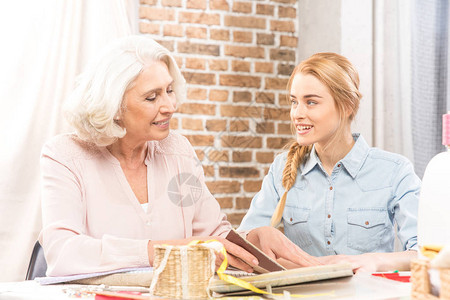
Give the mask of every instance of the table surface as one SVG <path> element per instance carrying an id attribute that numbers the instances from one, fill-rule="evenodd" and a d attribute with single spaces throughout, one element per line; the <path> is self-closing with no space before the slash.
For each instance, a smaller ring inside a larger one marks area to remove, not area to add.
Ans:
<path id="1" fill-rule="evenodd" d="M 356 299 L 360 300 L 369 299 L 403 300 L 410 299 L 411 284 L 391 280 L 366 274 L 358 274 L 351 277 L 341 278 L 301 284 L 302 285 L 274 289 L 273 292 L 281 293 L 286 290 L 293 294 L 311 295 L 320 293 L 328 295 L 308 298 L 306 299 Z M 24 281 L 22 282 L 8 282 L 0 283 L 0 300 L 54 300 L 77 299 L 68 295 L 64 290 L 70 289 L 73 291 L 86 286 L 69 284 L 65 284 L 42 286 L 34 281 Z M 286 299 L 289 297 L 276 297 L 274 298 Z M 82 299 L 94 299 L 94 297 L 90 297 Z"/>

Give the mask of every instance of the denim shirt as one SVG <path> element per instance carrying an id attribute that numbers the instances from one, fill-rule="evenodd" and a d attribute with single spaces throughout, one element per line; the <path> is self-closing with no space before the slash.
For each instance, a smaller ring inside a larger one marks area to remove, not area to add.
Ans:
<path id="1" fill-rule="evenodd" d="M 417 217 L 420 180 L 414 172 L 412 165 L 404 156 L 369 147 L 362 136 L 354 134 L 355 143 L 350 152 L 334 166 L 331 176 L 326 173 L 313 147 L 310 155 L 298 171 L 295 184 L 288 192 L 282 219 L 286 236 L 305 251 L 314 256 L 341 254 L 354 255 L 369 252 L 394 252 L 395 226 L 403 249 L 417 249 Z M 277 156 L 263 182 L 261 190 L 253 198 L 251 205 L 238 230 L 245 231 L 258 227 L 270 225 L 270 220 L 277 204 L 285 190 L 282 185 L 282 175 L 287 156 L 286 152 Z"/>

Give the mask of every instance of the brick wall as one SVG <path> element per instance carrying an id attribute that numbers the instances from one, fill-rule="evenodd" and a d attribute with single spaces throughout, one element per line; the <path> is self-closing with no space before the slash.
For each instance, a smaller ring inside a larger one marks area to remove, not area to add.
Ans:
<path id="1" fill-rule="evenodd" d="M 140 32 L 154 38 L 173 53 L 188 83 L 188 100 L 180 105 L 171 127 L 187 137 L 195 148 L 204 169 L 209 189 L 218 200 L 232 224 L 238 225 L 249 206 L 252 198 L 261 186 L 262 180 L 275 156 L 291 137 L 289 111 L 285 90 L 289 76 L 295 65 L 297 41 L 297 0 L 252 0 L 244 1 L 222 0 L 141 0 L 140 11 Z"/>

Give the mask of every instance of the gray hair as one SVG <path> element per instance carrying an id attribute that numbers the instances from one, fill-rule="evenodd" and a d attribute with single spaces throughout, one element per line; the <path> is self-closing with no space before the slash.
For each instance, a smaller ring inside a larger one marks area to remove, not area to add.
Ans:
<path id="1" fill-rule="evenodd" d="M 173 57 L 168 50 L 149 37 L 141 35 L 123 37 L 103 50 L 100 55 L 88 65 L 86 70 L 79 77 L 76 86 L 65 105 L 64 110 L 67 121 L 73 126 L 78 136 L 83 140 L 94 143 L 99 146 L 108 146 L 126 134 L 126 130 L 117 124 L 114 120 L 125 108 L 123 104 L 123 98 L 126 91 L 133 86 L 134 82 L 145 66 L 155 61 L 163 61 L 167 66 L 170 74 L 174 81 L 173 88 L 178 102 L 184 101 L 186 97 L 186 90 L 185 81 Z"/>

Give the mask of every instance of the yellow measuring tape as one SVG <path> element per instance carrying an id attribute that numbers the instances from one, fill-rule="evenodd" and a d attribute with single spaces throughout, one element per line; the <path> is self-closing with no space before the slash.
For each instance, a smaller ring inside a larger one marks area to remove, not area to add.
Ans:
<path id="1" fill-rule="evenodd" d="M 256 293 L 277 296 L 284 296 L 284 294 L 278 293 L 270 293 L 264 290 L 262 290 L 254 286 L 250 283 L 243 280 L 230 275 L 224 273 L 228 265 L 227 257 L 227 253 L 225 248 L 223 245 L 220 252 L 224 257 L 223 261 L 219 268 L 216 272 L 220 279 L 224 281 L 241 287 Z M 300 298 L 307 298 L 325 296 L 332 296 L 335 294 L 334 293 L 324 293 L 307 295 L 297 294 L 290 294 L 291 297 Z M 193 245 L 205 243 L 216 242 L 220 242 L 216 240 L 209 240 L 205 241 L 195 240 L 191 242 L 190 241 L 189 245 Z"/>

